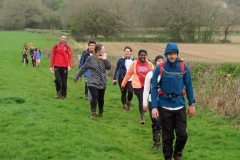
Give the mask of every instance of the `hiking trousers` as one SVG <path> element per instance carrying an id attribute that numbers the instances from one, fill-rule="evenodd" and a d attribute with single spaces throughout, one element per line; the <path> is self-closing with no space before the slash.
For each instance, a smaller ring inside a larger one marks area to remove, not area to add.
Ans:
<path id="1" fill-rule="evenodd" d="M 152 123 L 152 127 L 153 141 L 155 142 L 159 142 L 160 144 L 160 140 L 162 133 L 162 127 L 160 115 L 157 119 L 153 118 L 152 117 L 152 113 L 151 115 L 152 111 L 152 104 L 150 101 L 148 104 L 149 112 Z M 158 110 L 160 109 L 158 108 L 157 108 Z"/>
<path id="2" fill-rule="evenodd" d="M 184 107 L 178 110 L 168 110 L 164 108 L 160 107 L 159 110 L 160 115 L 162 124 L 163 142 L 163 154 L 165 159 L 167 158 L 171 158 L 173 154 L 173 149 L 174 131 L 176 134 L 176 140 L 174 148 L 174 152 L 182 152 L 183 148 L 184 149 L 188 136 L 186 130 L 187 124 L 186 117 L 187 119 L 186 111 L 186 107 Z"/>
<path id="3" fill-rule="evenodd" d="M 137 97 L 138 99 L 138 101 L 139 105 L 138 103 L 139 109 L 140 114 L 144 113 L 143 108 L 143 92 L 144 88 L 143 87 L 141 88 L 133 88 L 134 92 L 134 93 Z"/>
<path id="4" fill-rule="evenodd" d="M 95 87 L 89 86 L 88 88 L 90 92 L 92 98 L 90 103 L 91 105 L 91 110 L 92 112 L 96 112 L 96 109 L 98 103 L 99 111 L 102 111 L 103 113 L 104 108 L 103 110 L 104 106 L 104 101 L 105 89 L 99 89 Z"/>
<path id="5" fill-rule="evenodd" d="M 64 67 L 54 66 L 55 81 L 53 82 L 55 82 L 56 90 L 57 92 L 61 91 L 61 95 L 62 97 L 66 97 L 67 93 L 67 85 L 68 71 L 68 67 Z"/>
<path id="6" fill-rule="evenodd" d="M 126 85 L 122 91 L 121 86 L 121 84 L 123 80 L 124 79 L 118 79 L 118 83 L 120 88 L 121 94 L 121 101 L 123 105 L 127 104 L 127 101 L 132 101 L 133 96 L 133 92 L 132 81 L 128 81 Z"/>
<path id="7" fill-rule="evenodd" d="M 152 106 L 151 108 L 152 104 L 150 101 L 148 104 L 149 112 L 152 123 L 152 133 L 159 132 L 161 132 L 162 128 L 161 119 L 159 115 L 158 119 L 152 118 L 152 113 L 151 115 L 152 111 Z M 157 108 L 158 110 L 160 109 L 158 108 Z"/>

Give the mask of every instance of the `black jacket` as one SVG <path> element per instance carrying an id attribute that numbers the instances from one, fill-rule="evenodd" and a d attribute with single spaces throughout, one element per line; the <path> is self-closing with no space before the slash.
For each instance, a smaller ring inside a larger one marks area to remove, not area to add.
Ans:
<path id="1" fill-rule="evenodd" d="M 126 74 L 127 70 L 125 64 L 125 57 L 124 56 L 120 58 L 117 63 L 116 70 L 114 74 L 114 75 L 113 79 L 116 80 L 118 75 L 118 79 L 124 79 L 124 77 Z M 132 57 L 129 58 L 133 61 L 134 61 L 134 58 Z"/>

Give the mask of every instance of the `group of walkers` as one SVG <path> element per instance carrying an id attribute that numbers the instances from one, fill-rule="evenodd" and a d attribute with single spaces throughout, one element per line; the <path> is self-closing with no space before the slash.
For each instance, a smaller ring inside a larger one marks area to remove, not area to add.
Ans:
<path id="1" fill-rule="evenodd" d="M 42 58 L 42 54 L 39 48 L 34 48 L 33 44 L 31 42 L 29 46 L 27 46 L 26 41 L 23 46 L 22 59 L 23 66 L 26 66 L 28 63 L 28 55 L 30 55 L 32 63 L 32 66 L 35 67 L 40 67 L 40 63 Z M 29 53 L 28 51 L 29 48 Z"/>
<path id="2" fill-rule="evenodd" d="M 154 144 L 153 149 L 157 150 L 161 148 L 161 137 L 162 139 L 162 149 L 165 160 L 171 160 L 172 156 L 176 160 L 182 160 L 182 151 L 184 148 L 188 137 L 186 132 L 187 122 L 187 110 L 184 96 L 187 95 L 188 103 L 188 113 L 190 117 L 195 116 L 195 100 L 189 67 L 178 57 L 179 53 L 178 47 L 176 43 L 168 43 L 165 50 L 164 56 L 158 55 L 155 57 L 154 64 L 147 59 L 147 51 L 143 49 L 138 51 L 138 58 L 134 59 L 131 55 L 133 49 L 129 46 L 124 47 L 124 55 L 118 60 L 112 83 L 115 85 L 118 82 L 121 94 L 121 103 L 125 112 L 126 112 L 132 109 L 131 103 L 134 93 L 138 100 L 138 106 L 141 124 L 145 124 L 145 112 L 149 110 L 152 123 L 152 132 Z M 82 55 L 80 61 L 79 69 L 74 79 L 75 83 L 82 80 L 82 74 L 85 78 L 85 96 L 90 102 L 91 115 L 90 118 L 95 120 L 98 105 L 98 116 L 103 118 L 104 108 L 104 98 L 107 82 L 107 76 L 106 72 L 111 69 L 111 64 L 105 53 L 105 46 L 94 41 L 89 41 L 87 50 Z M 66 42 L 66 35 L 61 35 L 59 43 L 53 47 L 50 68 L 50 72 L 55 74 L 56 95 L 55 98 L 60 98 L 65 99 L 67 92 L 67 82 L 68 72 L 71 68 L 72 64 L 72 51 L 70 46 Z M 175 144 L 173 148 L 174 133 L 175 131 L 176 139 Z M 166 61 L 162 60 L 166 57 Z"/>

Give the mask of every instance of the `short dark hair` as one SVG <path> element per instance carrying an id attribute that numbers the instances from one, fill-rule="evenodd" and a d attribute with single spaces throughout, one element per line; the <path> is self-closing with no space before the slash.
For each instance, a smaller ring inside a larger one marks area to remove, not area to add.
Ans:
<path id="1" fill-rule="evenodd" d="M 141 53 L 145 53 L 147 56 L 147 51 L 143 49 L 140 49 L 138 53 L 138 57 Z"/>
<path id="2" fill-rule="evenodd" d="M 88 47 L 90 44 L 95 44 L 96 46 L 96 41 L 92 40 L 91 39 L 88 43 Z"/>
<path id="3" fill-rule="evenodd" d="M 124 51 L 127 49 L 129 49 L 132 53 L 132 48 L 129 46 L 125 46 Z"/>

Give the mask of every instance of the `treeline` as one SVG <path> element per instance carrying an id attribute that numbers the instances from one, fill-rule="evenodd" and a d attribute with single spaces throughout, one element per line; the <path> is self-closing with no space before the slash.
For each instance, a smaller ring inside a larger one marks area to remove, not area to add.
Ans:
<path id="1" fill-rule="evenodd" d="M 130 0 L 81 0 L 7 0 L 0 0 L 0 30 L 20 30 L 25 28 L 54 29 L 58 30 L 62 29 L 69 30 L 73 37 L 78 41 L 83 41 L 92 38 L 104 40 L 111 39 L 123 40 L 127 38 L 131 40 L 132 37 L 154 38 L 158 41 L 162 41 L 193 42 L 212 42 L 215 35 L 219 34 L 223 35 L 220 41 L 224 43 L 228 42 L 227 36 L 234 26 L 239 24 L 240 14 L 240 2 L 237 0 L 225 0 L 223 1 L 215 0 Z"/>

